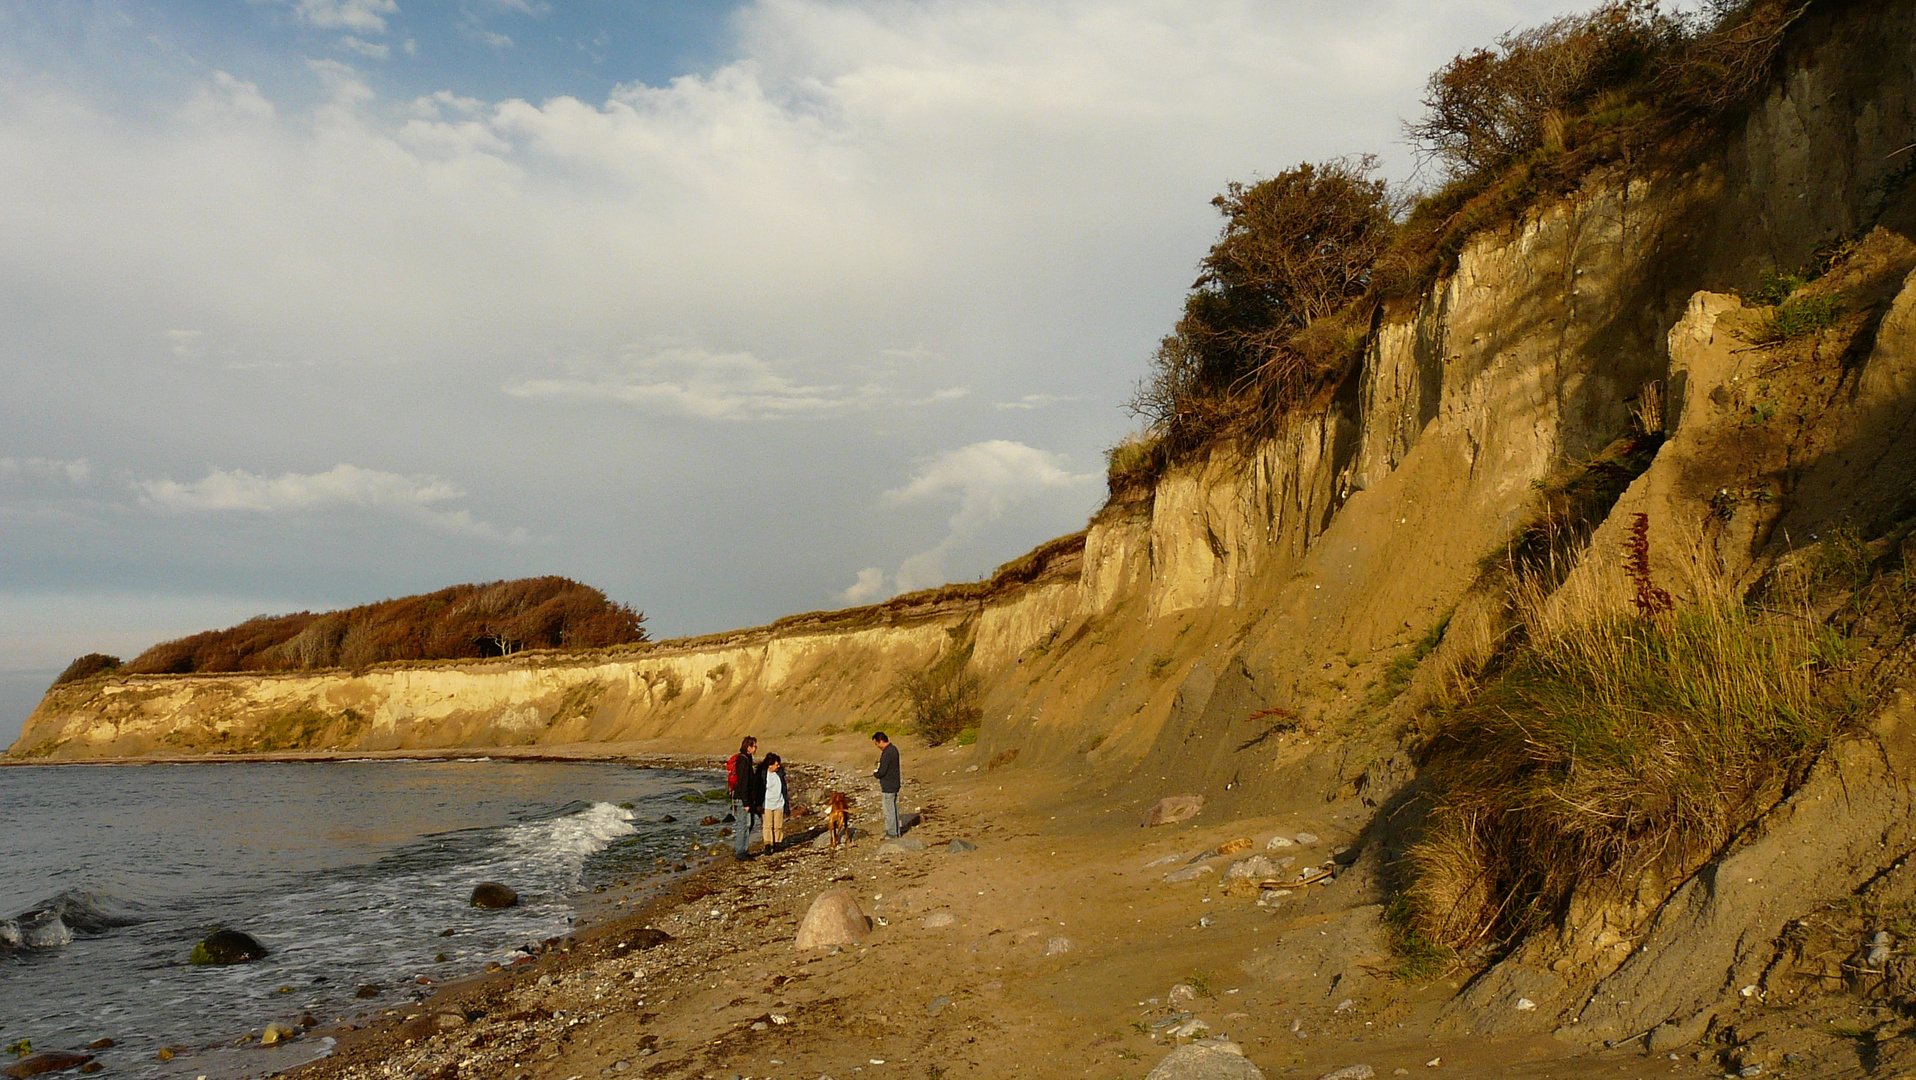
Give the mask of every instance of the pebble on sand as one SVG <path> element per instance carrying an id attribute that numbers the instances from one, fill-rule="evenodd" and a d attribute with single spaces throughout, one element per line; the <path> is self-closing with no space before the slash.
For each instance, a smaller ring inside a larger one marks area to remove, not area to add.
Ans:
<path id="1" fill-rule="evenodd" d="M 1367 1064 L 1356 1064 L 1337 1069 L 1322 1075 L 1318 1080 L 1371 1080 L 1376 1075 L 1373 1067 Z"/>
<path id="2" fill-rule="evenodd" d="M 1163 798 L 1146 811 L 1141 823 L 1145 827 L 1179 823 L 1194 816 L 1201 810 L 1204 803 L 1204 797 L 1200 795 L 1184 795 Z"/>
<path id="3" fill-rule="evenodd" d="M 1174 1050 L 1147 1074 L 1146 1080 L 1264 1080 L 1263 1074 L 1234 1045 L 1220 1041 L 1184 1045 Z"/>

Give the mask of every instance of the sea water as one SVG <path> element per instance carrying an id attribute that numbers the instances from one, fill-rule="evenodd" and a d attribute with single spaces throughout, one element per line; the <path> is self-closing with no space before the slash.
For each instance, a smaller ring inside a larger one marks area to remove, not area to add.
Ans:
<path id="1" fill-rule="evenodd" d="M 655 873 L 660 859 L 676 861 L 713 831 L 695 823 L 712 810 L 683 801 L 688 794 L 723 786 L 718 774 L 598 764 L 476 760 L 22 767 L 0 770 L 0 1046 L 29 1038 L 34 1049 L 77 1049 L 105 1037 L 117 1044 L 97 1053 L 117 1076 L 229 1077 L 256 1074 L 324 1051 L 324 1040 L 306 1039 L 274 1052 L 235 1045 L 270 1022 L 332 1021 L 423 998 L 434 984 L 526 955 L 525 949 L 572 927 L 579 897 L 597 885 Z M 196 942 L 219 928 L 245 931 L 270 950 L 265 960 L 229 966 L 194 966 L 187 961 Z M 489 879 L 517 890 L 519 907 L 478 910 L 468 903 L 473 886 Z"/>

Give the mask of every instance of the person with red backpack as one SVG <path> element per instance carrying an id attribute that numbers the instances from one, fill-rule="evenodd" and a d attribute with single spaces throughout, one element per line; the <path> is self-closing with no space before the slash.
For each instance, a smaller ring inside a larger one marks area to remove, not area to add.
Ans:
<path id="1" fill-rule="evenodd" d="M 748 860 L 751 840 L 760 827 L 763 797 L 753 756 L 757 746 L 756 737 L 748 736 L 742 740 L 738 753 L 727 761 L 727 780 L 734 806 L 734 858 L 740 861 Z"/>

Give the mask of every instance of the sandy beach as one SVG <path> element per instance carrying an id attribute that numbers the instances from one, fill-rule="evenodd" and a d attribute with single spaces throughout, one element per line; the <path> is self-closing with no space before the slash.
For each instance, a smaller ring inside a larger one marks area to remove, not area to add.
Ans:
<path id="1" fill-rule="evenodd" d="M 1364 1065 L 1380 1076 L 1721 1076 L 1711 1055 L 1649 1061 L 1636 1049 L 1576 1057 L 1550 1036 L 1499 1039 L 1463 1033 L 1441 1015 L 1460 987 L 1454 976 L 1421 983 L 1396 977 L 1361 852 L 1348 851 L 1367 808 L 1305 799 L 1261 817 L 1141 828 L 1138 806 L 1020 771 L 990 769 L 964 752 L 907 747 L 905 806 L 923 817 L 908 835 L 922 850 L 882 853 L 871 835 L 833 852 L 808 842 L 819 819 L 800 818 L 789 850 L 737 864 L 726 855 L 645 903 L 630 889 L 598 895 L 577 933 L 518 966 L 458 985 L 353 1032 L 320 1027 L 305 1037 L 337 1037 L 336 1053 L 297 1072 L 300 1077 L 483 1077 L 504 1080 L 577 1080 L 622 1075 L 663 1078 L 1038 1077 L 1142 1078 L 1179 1043 L 1226 1039 L 1267 1076 L 1316 1076 Z M 851 889 L 873 929 L 858 945 L 797 951 L 793 937 L 813 898 L 830 887 Z M 1281 861 L 1288 877 L 1331 866 L 1337 876 L 1259 904 L 1260 890 L 1222 883 L 1230 865 L 1254 853 Z M 862 794 L 858 825 L 876 825 L 876 797 L 856 766 L 820 764 L 801 771 L 801 793 L 834 786 Z M 1166 882 L 1166 875 L 1195 868 L 1191 881 Z M 1248 839 L 1244 850 L 1203 856 Z"/>

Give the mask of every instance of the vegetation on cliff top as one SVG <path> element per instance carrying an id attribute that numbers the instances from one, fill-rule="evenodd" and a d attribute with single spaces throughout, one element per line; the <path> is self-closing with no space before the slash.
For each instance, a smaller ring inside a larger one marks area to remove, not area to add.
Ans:
<path id="1" fill-rule="evenodd" d="M 1428 80 L 1422 118 L 1407 126 L 1409 141 L 1442 178 L 1441 186 L 1412 201 L 1388 188 L 1369 155 L 1305 163 L 1253 184 L 1232 183 L 1212 202 L 1226 218 L 1172 333 L 1162 340 L 1130 404 L 1147 429 L 1109 452 L 1111 494 L 1147 489 L 1166 465 L 1232 436 L 1266 434 L 1295 409 L 1332 390 L 1357 365 L 1378 307 L 1394 298 L 1416 294 L 1451 266 L 1471 234 L 1514 220 L 1542 199 L 1569 191 L 1600 166 L 1679 162 L 1711 143 L 1773 79 L 1784 34 L 1814 0 L 1712 0 L 1692 15 L 1665 12 L 1655 0 L 1610 0 L 1594 10 L 1504 35 L 1491 47 L 1461 53 Z"/>
<path id="2" fill-rule="evenodd" d="M 532 648 L 591 648 L 647 641 L 643 614 L 607 598 L 601 591 L 561 577 L 545 577 L 455 586 L 432 593 L 394 599 L 333 612 L 261 616 L 226 630 L 208 631 L 153 646 L 118 670 L 132 674 L 299 670 L 339 667 L 357 668 L 386 661 L 479 658 L 509 654 Z M 96 664 L 86 675 L 111 670 Z"/>

